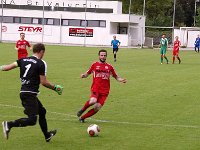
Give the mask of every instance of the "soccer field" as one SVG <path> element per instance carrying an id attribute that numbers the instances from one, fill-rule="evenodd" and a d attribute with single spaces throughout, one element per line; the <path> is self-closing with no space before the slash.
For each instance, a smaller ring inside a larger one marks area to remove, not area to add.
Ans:
<path id="1" fill-rule="evenodd" d="M 55 46 L 46 46 L 46 53 L 44 59 L 48 65 L 47 79 L 53 83 L 64 85 L 63 95 L 60 96 L 55 92 L 40 86 L 41 94 L 38 96 L 41 101 L 47 110 L 47 118 L 49 129 L 57 129 L 58 131 L 55 137 L 53 137 L 50 143 L 46 143 L 42 133 L 38 124 L 36 126 L 23 128 L 12 128 L 9 136 L 9 140 L 5 140 L 2 132 L 0 138 L 0 149 L 3 150 L 52 150 L 135 150 L 198 150 L 200 147 L 200 83 L 200 54 L 194 53 L 194 51 L 180 51 L 180 55 L 182 63 L 171 64 L 172 58 L 172 52 L 168 50 L 167 54 L 170 64 L 160 64 L 160 57 L 159 50 L 147 49 L 120 49 L 117 62 L 113 62 L 112 48 L 106 48 L 108 52 L 107 62 L 112 64 L 119 75 L 127 79 L 127 84 L 118 83 L 115 79 L 111 78 L 111 89 L 110 94 L 103 108 L 95 115 L 91 119 L 87 119 L 85 124 L 79 123 L 76 113 L 83 105 L 89 97 L 92 76 L 86 79 L 81 79 L 80 74 L 84 72 L 90 67 L 91 63 L 98 59 L 98 48 Z M 8 72 L 0 72 L 0 121 L 17 119 L 24 116 L 19 96 L 20 85 L 19 74 L 19 70 L 16 69 Z M 14 44 L 4 44 L 0 43 L 0 65 L 10 63 L 15 61 L 17 57 L 17 53 L 14 49 Z M 88 126 L 93 123 L 98 124 L 101 129 L 99 137 L 89 137 L 86 131 Z"/>

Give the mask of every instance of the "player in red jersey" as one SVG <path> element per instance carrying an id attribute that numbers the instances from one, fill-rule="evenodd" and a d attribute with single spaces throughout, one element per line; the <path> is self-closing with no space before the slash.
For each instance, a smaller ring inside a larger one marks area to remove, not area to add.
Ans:
<path id="1" fill-rule="evenodd" d="M 91 95 L 89 100 L 88 100 L 80 111 L 78 111 L 77 116 L 80 117 L 79 120 L 82 124 L 83 123 L 85 119 L 97 113 L 101 108 L 104 104 L 109 93 L 110 89 L 110 75 L 111 75 L 118 81 L 124 83 L 126 83 L 126 79 L 124 79 L 118 76 L 115 71 L 112 65 L 111 65 L 107 63 L 106 64 L 107 52 L 106 50 L 100 50 L 98 54 L 99 56 L 99 61 L 92 64 L 88 71 L 84 72 L 86 73 L 81 74 L 81 78 L 87 78 L 92 72 L 93 74 L 93 82 L 91 88 Z M 86 114 L 82 115 L 84 111 L 92 105 L 94 105 L 94 108 L 90 109 Z"/>
<path id="2" fill-rule="evenodd" d="M 173 65 L 175 61 L 175 56 L 179 61 L 179 65 L 181 62 L 181 60 L 178 54 L 179 54 L 179 50 L 181 43 L 178 38 L 180 37 L 176 36 L 175 39 L 173 46 Z"/>
<path id="3" fill-rule="evenodd" d="M 26 47 L 27 49 L 27 45 L 30 49 L 31 51 L 32 48 L 29 42 L 25 40 L 25 33 L 20 33 L 20 41 L 19 39 L 16 43 L 16 47 L 15 48 L 18 52 L 18 59 L 19 59 L 23 58 L 28 57 L 28 53 Z"/>

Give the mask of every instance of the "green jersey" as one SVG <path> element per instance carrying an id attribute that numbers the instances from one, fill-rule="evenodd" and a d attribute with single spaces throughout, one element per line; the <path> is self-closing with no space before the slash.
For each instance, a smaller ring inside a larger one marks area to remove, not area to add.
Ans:
<path id="1" fill-rule="evenodd" d="M 160 42 L 161 46 L 161 50 L 163 48 L 167 48 L 168 42 L 167 38 L 161 38 Z"/>

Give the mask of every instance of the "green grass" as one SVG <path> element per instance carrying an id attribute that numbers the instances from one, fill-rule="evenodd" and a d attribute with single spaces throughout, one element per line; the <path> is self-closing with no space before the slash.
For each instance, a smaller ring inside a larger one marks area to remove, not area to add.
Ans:
<path id="1" fill-rule="evenodd" d="M 80 74 L 86 71 L 93 62 L 98 59 L 97 53 L 100 48 L 77 47 L 55 46 L 46 46 L 46 53 L 44 59 L 48 65 L 48 71 L 47 76 L 48 80 L 54 83 L 63 85 L 65 89 L 61 97 L 54 92 L 41 86 L 39 98 L 48 111 L 47 118 L 49 129 L 59 129 L 57 134 L 50 143 L 46 143 L 38 124 L 36 126 L 23 128 L 13 128 L 10 133 L 10 137 L 8 141 L 0 135 L 0 149 L 5 150 L 14 150 L 18 149 L 23 150 L 55 150 L 130 150 L 198 150 L 200 146 L 200 94 L 199 89 L 200 85 L 200 54 L 194 53 L 194 51 L 181 51 L 182 64 L 160 64 L 160 56 L 158 50 L 146 49 L 120 49 L 118 56 L 118 61 L 114 64 L 111 47 L 106 49 L 109 51 L 107 61 L 113 65 L 117 73 L 128 80 L 127 84 L 120 84 L 111 78 L 111 91 L 106 103 L 101 110 L 84 124 L 79 123 L 76 113 L 88 99 L 90 94 L 91 76 L 87 79 L 80 79 Z M 17 69 L 7 72 L 0 72 L 0 121 L 7 120 L 13 120 L 24 116 L 19 97 L 20 82 L 19 81 L 19 70 Z M 14 48 L 14 44 L 4 44 L 0 43 L 0 64 L 5 64 L 13 62 L 18 57 Z M 93 123 L 99 124 L 101 132 L 99 137 L 92 138 L 88 136 L 86 132 L 87 126 Z M 168 51 L 167 55 L 170 61 L 172 52 Z M 108 122 L 103 122 L 98 120 L 105 120 Z"/>

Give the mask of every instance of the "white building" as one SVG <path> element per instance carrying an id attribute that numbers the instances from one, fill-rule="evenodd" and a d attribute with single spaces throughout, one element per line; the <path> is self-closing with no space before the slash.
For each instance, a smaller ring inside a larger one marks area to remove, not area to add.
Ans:
<path id="1" fill-rule="evenodd" d="M 144 43 L 145 30 L 145 16 L 122 14 L 122 3 L 117 1 L 103 1 L 71 0 L 45 0 L 41 1 L 37 0 L 3 0 L 0 2 L 1 6 L 0 14 L 1 28 L 1 41 L 15 41 L 19 39 L 19 33 L 24 32 L 26 35 L 26 39 L 32 42 L 39 42 L 61 44 L 68 44 L 91 45 L 101 45 L 105 46 L 110 45 L 110 42 L 115 34 L 120 41 L 122 46 L 131 46 L 140 45 Z"/>
<path id="2" fill-rule="evenodd" d="M 174 29 L 174 38 L 175 40 L 175 36 L 179 36 L 180 42 L 181 40 L 181 45 L 185 47 L 191 48 L 194 47 L 194 44 L 198 35 L 200 35 L 200 28 L 198 27 L 180 27 L 180 29 Z"/>

